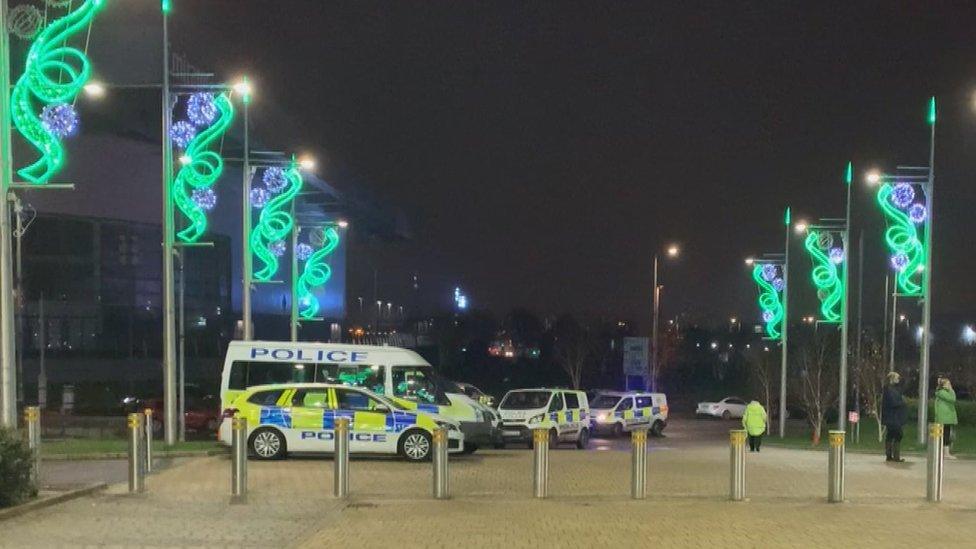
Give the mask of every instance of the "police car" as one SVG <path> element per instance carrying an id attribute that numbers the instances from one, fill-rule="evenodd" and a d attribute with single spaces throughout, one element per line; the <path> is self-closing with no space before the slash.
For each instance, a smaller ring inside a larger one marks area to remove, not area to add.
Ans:
<path id="1" fill-rule="evenodd" d="M 219 442 L 229 446 L 231 439 L 232 418 L 236 415 L 247 419 L 247 437 L 249 453 L 259 459 L 280 459 L 292 452 L 334 452 L 335 426 L 337 418 L 350 419 L 349 448 L 351 453 L 397 454 L 410 461 L 422 461 L 431 458 L 433 430 L 445 426 L 448 430 L 448 448 L 450 452 L 462 451 L 464 438 L 456 422 L 438 415 L 417 410 L 405 410 L 393 401 L 364 389 L 341 385 L 313 383 L 294 383 L 252 386 L 241 392 L 224 412 L 218 435 Z"/>
<path id="2" fill-rule="evenodd" d="M 506 442 L 523 442 L 533 447 L 532 430 L 545 428 L 550 430 L 550 446 L 555 447 L 562 442 L 573 442 L 580 449 L 586 448 L 589 441 L 590 430 L 588 401 L 585 393 L 581 391 L 562 389 L 520 389 L 508 391 L 500 403 L 498 409 L 502 422 L 502 433 Z"/>
<path id="3" fill-rule="evenodd" d="M 648 428 L 653 436 L 661 436 L 667 424 L 668 408 L 666 396 L 661 393 L 623 392 L 605 391 L 596 396 L 591 405 L 591 429 L 594 434 L 607 433 L 618 437 L 629 431 L 639 428 Z"/>

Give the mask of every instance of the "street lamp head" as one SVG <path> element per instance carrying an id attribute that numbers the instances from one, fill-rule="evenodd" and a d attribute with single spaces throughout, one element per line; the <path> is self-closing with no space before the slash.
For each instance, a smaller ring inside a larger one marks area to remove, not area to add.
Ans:
<path id="1" fill-rule="evenodd" d="M 235 93 L 239 94 L 242 98 L 242 102 L 249 103 L 251 95 L 253 91 L 252 85 L 251 85 L 246 76 L 244 76 L 238 82 L 233 85 L 233 89 Z"/>
<path id="2" fill-rule="evenodd" d="M 341 219 L 337 222 L 338 227 L 343 228 L 343 229 L 348 228 L 349 224 L 347 220 Z"/>
<path id="3" fill-rule="evenodd" d="M 101 82 L 95 81 L 91 81 L 84 85 L 83 89 L 85 93 L 89 98 L 96 99 L 100 99 L 105 96 L 106 90 L 105 86 Z"/>
<path id="4" fill-rule="evenodd" d="M 316 166 L 316 162 L 312 157 L 308 156 L 302 156 L 298 161 L 299 165 L 302 169 L 306 171 L 310 171 L 314 170 Z"/>
<path id="5" fill-rule="evenodd" d="M 737 323 L 737 318 L 735 317 L 731 317 L 730 319 L 730 323 L 733 324 Z"/>
<path id="6" fill-rule="evenodd" d="M 880 172 L 876 170 L 872 170 L 867 173 L 865 177 L 865 181 L 869 184 L 874 185 L 878 184 L 881 181 L 882 177 Z"/>
<path id="7" fill-rule="evenodd" d="M 802 234 L 806 232 L 808 228 L 808 224 L 804 221 L 798 221 L 794 226 L 794 228 L 797 234 Z"/>
<path id="8" fill-rule="evenodd" d="M 179 157 L 179 161 L 181 165 L 188 165 L 192 162 L 192 158 L 188 155 L 184 154 Z"/>
<path id="9" fill-rule="evenodd" d="M 751 266 L 755 263 L 755 259 L 751 257 L 749 257 L 744 260 L 746 266 Z"/>

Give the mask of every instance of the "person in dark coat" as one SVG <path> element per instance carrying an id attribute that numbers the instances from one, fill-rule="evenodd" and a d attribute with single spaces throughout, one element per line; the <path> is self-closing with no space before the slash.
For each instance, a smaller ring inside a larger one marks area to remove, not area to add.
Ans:
<path id="1" fill-rule="evenodd" d="M 905 462 L 900 453 L 900 446 L 903 435 L 903 427 L 907 420 L 907 405 L 900 389 L 900 374 L 891 371 L 886 378 L 887 384 L 884 391 L 882 401 L 882 422 L 886 429 L 885 440 L 886 462 Z"/>

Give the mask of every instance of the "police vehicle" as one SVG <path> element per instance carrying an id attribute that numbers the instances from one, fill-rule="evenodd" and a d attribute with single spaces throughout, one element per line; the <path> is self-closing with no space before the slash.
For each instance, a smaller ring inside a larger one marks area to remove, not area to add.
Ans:
<path id="1" fill-rule="evenodd" d="M 591 404 L 591 429 L 594 434 L 604 433 L 619 437 L 624 433 L 639 428 L 648 428 L 653 436 L 661 436 L 667 424 L 668 408 L 666 396 L 661 393 L 625 392 L 605 391 L 596 396 Z"/>
<path id="2" fill-rule="evenodd" d="M 527 443 L 531 449 L 533 443 L 532 434 L 533 429 L 547 428 L 550 432 L 550 446 L 554 447 L 563 442 L 573 442 L 580 449 L 586 448 L 589 442 L 590 430 L 588 401 L 585 393 L 581 391 L 562 389 L 540 389 L 513 389 L 504 396 L 499 405 L 498 410 L 502 420 L 502 432 L 506 442 L 518 442 Z"/>
<path id="3" fill-rule="evenodd" d="M 385 397 L 401 408 L 440 415 L 457 422 L 465 436 L 464 452 L 470 453 L 481 447 L 496 446 L 502 442 L 501 432 L 491 409 L 463 394 L 455 384 L 445 381 L 435 374 L 431 365 L 413 351 L 395 347 L 303 342 L 231 341 L 228 347 L 221 378 L 221 398 L 223 411 L 247 388 L 262 384 L 315 382 L 360 387 Z"/>
<path id="4" fill-rule="evenodd" d="M 349 449 L 351 453 L 397 454 L 410 461 L 421 461 L 431 458 L 433 431 L 439 427 L 448 428 L 448 451 L 460 451 L 463 447 L 463 436 L 456 422 L 431 413 L 403 410 L 392 401 L 364 389 L 332 384 L 300 383 L 258 385 L 239 392 L 224 414 L 217 439 L 228 446 L 231 440 L 232 419 L 235 415 L 247 419 L 247 440 L 249 453 L 259 459 L 279 459 L 291 452 L 335 452 L 335 426 L 337 418 L 349 418 Z"/>

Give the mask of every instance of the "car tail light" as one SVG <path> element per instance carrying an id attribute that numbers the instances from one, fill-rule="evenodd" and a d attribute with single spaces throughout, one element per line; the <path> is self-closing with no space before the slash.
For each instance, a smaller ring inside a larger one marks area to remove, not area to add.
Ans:
<path id="1" fill-rule="evenodd" d="M 228 408 L 223 410 L 222 415 L 222 419 L 229 419 L 234 417 L 234 415 L 238 413 L 238 409 L 234 408 Z"/>

